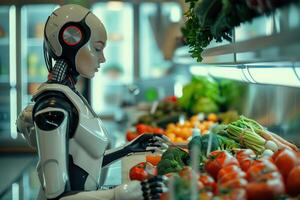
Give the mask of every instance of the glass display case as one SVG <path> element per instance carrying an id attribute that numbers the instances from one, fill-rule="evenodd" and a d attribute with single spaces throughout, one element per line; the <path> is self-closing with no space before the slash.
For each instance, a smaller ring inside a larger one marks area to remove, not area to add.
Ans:
<path id="1" fill-rule="evenodd" d="M 16 61 L 15 44 L 15 19 L 16 13 L 15 6 L 0 6 L 0 61 L 0 96 L 1 94 L 0 103 L 0 138 L 8 138 L 11 132 L 12 137 L 16 137 L 15 131 L 11 131 L 15 129 L 14 123 L 10 123 L 15 120 L 17 111 L 15 106 L 16 104 L 16 66 L 15 59 Z"/>
<path id="2" fill-rule="evenodd" d="M 140 45 L 140 60 L 141 78 L 153 78 L 158 77 L 165 73 L 167 69 L 171 66 L 171 61 L 167 58 L 172 52 L 175 49 L 174 42 L 180 31 L 180 29 L 177 23 L 181 20 L 182 12 L 179 4 L 174 2 L 167 2 L 157 3 L 150 2 L 141 4 L 140 9 L 140 24 L 139 29 L 140 35 L 139 39 Z"/>
<path id="3" fill-rule="evenodd" d="M 117 2 L 106 2 L 104 3 L 97 3 L 92 6 L 92 11 L 103 23 L 106 28 L 108 37 L 104 53 L 106 60 L 106 62 L 102 64 L 99 72 L 95 76 L 91 83 L 91 98 L 92 106 L 96 112 L 104 114 L 105 113 L 114 113 L 119 106 L 123 95 L 123 86 L 132 82 L 133 80 L 133 51 L 133 7 L 131 3 Z"/>
<path id="4" fill-rule="evenodd" d="M 29 101 L 30 103 L 31 96 L 37 89 L 39 85 L 47 80 L 48 72 L 44 61 L 43 48 L 43 42 L 44 26 L 47 18 L 56 7 L 57 9 L 57 5 L 53 4 L 37 4 L 33 5 L 26 5 L 22 6 L 21 11 L 21 29 L 22 33 L 21 38 L 21 51 L 22 53 L 21 58 L 22 82 L 22 91 L 23 95 L 22 104 L 22 109 L 26 106 Z"/>

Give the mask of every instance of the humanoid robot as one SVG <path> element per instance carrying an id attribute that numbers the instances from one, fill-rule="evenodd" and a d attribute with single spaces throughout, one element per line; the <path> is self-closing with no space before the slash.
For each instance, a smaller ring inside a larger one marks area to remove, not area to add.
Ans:
<path id="1" fill-rule="evenodd" d="M 103 50 L 106 44 L 107 36 L 104 26 L 98 18 L 87 9 L 78 5 L 64 5 L 53 12 L 46 22 L 44 34 L 44 55 L 49 74 L 47 82 L 41 85 L 37 92 L 33 97 L 34 104 L 27 107 L 19 116 L 17 122 L 18 131 L 23 134 L 30 144 L 37 148 L 39 156 L 37 169 L 42 188 L 38 198 L 43 199 L 84 200 L 88 199 L 115 200 L 127 200 L 159 199 L 160 195 L 166 188 L 165 177 L 157 176 L 143 182 L 132 181 L 107 190 L 100 190 L 101 185 L 100 181 L 102 169 L 117 160 L 132 153 L 138 152 L 151 151 L 164 147 L 166 138 L 160 135 L 148 134 L 142 135 L 126 145 L 115 149 L 107 150 L 109 142 L 106 130 L 104 130 L 102 123 L 84 98 L 75 88 L 76 80 L 79 75 L 91 79 L 105 60 Z"/>

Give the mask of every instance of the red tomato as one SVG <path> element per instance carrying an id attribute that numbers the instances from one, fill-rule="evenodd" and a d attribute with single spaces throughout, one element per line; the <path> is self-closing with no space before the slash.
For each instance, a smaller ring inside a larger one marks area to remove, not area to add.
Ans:
<path id="1" fill-rule="evenodd" d="M 282 175 L 285 181 L 287 179 L 290 172 L 297 164 L 298 160 L 296 155 L 294 151 L 288 149 L 284 149 L 278 154 L 274 161 L 275 164 L 279 170 Z"/>
<path id="2" fill-rule="evenodd" d="M 283 181 L 283 178 L 281 174 L 279 173 L 281 172 L 275 171 L 273 172 L 267 173 L 262 175 L 258 177 L 257 177 L 256 181 L 260 182 L 262 181 L 266 181 L 270 179 L 281 179 L 279 180 Z"/>
<path id="3" fill-rule="evenodd" d="M 255 158 L 246 158 L 243 160 L 239 161 L 240 166 L 243 171 L 246 172 L 247 172 L 249 168 L 257 163 L 259 163 L 263 161 L 259 159 L 259 160 Z"/>
<path id="4" fill-rule="evenodd" d="M 149 131 L 149 126 L 144 124 L 137 124 L 136 127 L 137 133 L 140 134 L 146 133 L 150 133 L 152 131 Z"/>
<path id="5" fill-rule="evenodd" d="M 198 174 L 197 174 L 193 171 L 191 167 L 187 166 L 184 166 L 182 170 L 180 171 L 179 172 L 179 176 L 185 179 L 190 180 L 191 180 L 192 177 L 197 176 L 198 179 Z"/>
<path id="6" fill-rule="evenodd" d="M 220 191 L 222 191 L 224 189 L 232 189 L 241 188 L 245 188 L 248 183 L 248 181 L 243 178 L 232 178 L 232 179 L 226 182 L 221 184 L 220 187 Z"/>
<path id="7" fill-rule="evenodd" d="M 238 161 L 230 154 L 226 151 L 221 151 L 217 150 L 210 153 L 208 161 L 205 164 L 205 169 L 216 181 L 219 170 L 226 166 L 231 165 L 239 165 Z"/>
<path id="8" fill-rule="evenodd" d="M 175 96 L 168 96 L 166 97 L 165 97 L 163 101 L 168 102 L 175 102 L 173 103 L 177 102 L 177 97 Z"/>
<path id="9" fill-rule="evenodd" d="M 256 156 L 255 152 L 251 149 L 242 149 L 240 150 L 236 153 L 236 157 L 239 162 L 242 162 L 240 161 L 246 158 L 254 158 Z"/>
<path id="10" fill-rule="evenodd" d="M 238 189 L 234 189 L 229 191 L 229 193 L 226 193 L 221 195 L 216 198 L 216 199 L 225 200 L 247 200 L 247 194 L 245 189 L 240 188 Z"/>
<path id="11" fill-rule="evenodd" d="M 213 178 L 210 176 L 206 174 L 201 174 L 199 178 L 199 179 L 203 184 L 206 191 L 213 191 L 211 192 L 215 193 L 217 189 L 217 185 Z"/>
<path id="12" fill-rule="evenodd" d="M 142 181 L 151 178 L 153 176 L 157 175 L 157 172 L 156 168 L 149 163 L 145 162 L 142 162 L 132 167 L 129 172 L 129 176 L 130 180 L 137 180 Z"/>
<path id="13" fill-rule="evenodd" d="M 296 196 L 300 194 L 300 166 L 295 166 L 290 172 L 287 179 L 287 185 L 286 183 L 287 193 L 290 194 L 292 196 Z"/>
<path id="14" fill-rule="evenodd" d="M 285 193 L 284 185 L 282 181 L 279 179 L 270 179 L 264 182 L 263 181 L 259 182 L 255 182 L 249 183 L 246 187 L 248 200 L 272 200 L 276 199 L 279 195 L 281 195 Z"/>
<path id="15" fill-rule="evenodd" d="M 232 172 L 225 175 L 219 179 L 218 178 L 218 183 L 225 183 L 234 179 L 242 178 L 246 178 L 246 173 L 242 171 L 238 172 Z"/>
<path id="16" fill-rule="evenodd" d="M 233 172 L 240 172 L 242 171 L 241 168 L 236 165 L 230 165 L 228 166 L 227 166 L 223 168 L 218 172 L 218 176 L 217 180 L 223 179 L 222 178 L 223 176 L 229 174 Z"/>
<path id="17" fill-rule="evenodd" d="M 160 134 L 164 134 L 164 130 L 160 128 L 156 127 L 154 127 L 152 133 Z"/>
<path id="18" fill-rule="evenodd" d="M 136 132 L 128 131 L 127 130 L 126 137 L 127 141 L 131 141 L 137 137 L 138 136 L 139 136 Z"/>
<path id="19" fill-rule="evenodd" d="M 209 200 L 213 199 L 213 193 L 209 191 L 207 191 L 199 193 L 199 198 L 197 199 L 205 200 Z"/>
<path id="20" fill-rule="evenodd" d="M 271 172 L 278 171 L 277 167 L 270 161 L 268 160 L 260 160 L 254 164 L 248 169 L 247 174 L 247 180 L 250 181 L 254 181 L 258 179 L 259 177 L 263 175 Z"/>
<path id="21" fill-rule="evenodd" d="M 284 148 L 280 149 L 278 151 L 274 152 L 273 156 L 272 154 L 272 158 L 275 162 L 275 160 L 280 153 L 286 149 Z"/>

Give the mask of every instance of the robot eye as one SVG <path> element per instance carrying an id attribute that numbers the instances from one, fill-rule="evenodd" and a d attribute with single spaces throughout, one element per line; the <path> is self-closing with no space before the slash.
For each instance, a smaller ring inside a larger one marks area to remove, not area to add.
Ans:
<path id="1" fill-rule="evenodd" d="M 82 34 L 81 30 L 77 27 L 73 25 L 69 26 L 64 29 L 62 36 L 63 34 L 63 40 L 66 44 L 70 46 L 74 46 L 78 44 L 81 40 L 82 38 Z"/>

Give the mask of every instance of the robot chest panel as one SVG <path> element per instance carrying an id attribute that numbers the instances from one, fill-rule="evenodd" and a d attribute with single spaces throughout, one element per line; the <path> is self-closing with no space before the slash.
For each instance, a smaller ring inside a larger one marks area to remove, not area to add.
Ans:
<path id="1" fill-rule="evenodd" d="M 106 131 L 102 125 L 100 119 L 94 118 L 86 118 L 85 116 L 81 116 L 79 124 L 75 133 L 74 138 L 82 147 L 85 147 L 86 151 L 91 155 L 96 158 L 98 158 L 102 157 L 104 153 L 109 142 L 108 137 Z"/>

